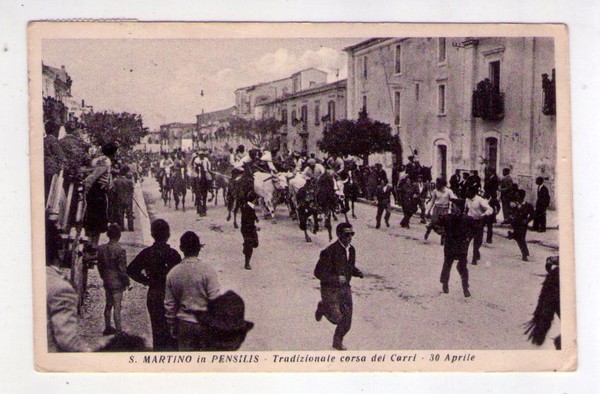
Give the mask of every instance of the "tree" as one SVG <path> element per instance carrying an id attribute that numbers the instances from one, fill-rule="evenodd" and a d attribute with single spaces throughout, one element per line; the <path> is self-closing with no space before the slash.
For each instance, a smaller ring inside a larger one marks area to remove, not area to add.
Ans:
<path id="1" fill-rule="evenodd" d="M 272 117 L 271 118 L 256 120 L 249 120 L 238 117 L 234 117 L 229 120 L 229 123 L 227 130 L 232 134 L 247 139 L 253 146 L 263 148 L 267 147 L 272 149 L 277 142 L 278 134 L 282 124 L 280 121 Z"/>
<path id="2" fill-rule="evenodd" d="M 122 150 L 127 151 L 133 148 L 148 133 L 148 129 L 144 127 L 141 115 L 126 112 L 118 113 L 103 111 L 105 112 L 92 112 L 83 114 L 81 121 L 83 123 L 92 143 L 101 146 L 110 142 L 116 142 Z"/>
<path id="3" fill-rule="evenodd" d="M 317 146 L 323 151 L 329 154 L 336 154 L 340 156 L 353 155 L 361 158 L 365 164 L 368 164 L 368 156 L 375 153 L 394 152 L 401 155 L 401 148 L 400 140 L 398 135 L 392 135 L 392 130 L 390 125 L 379 121 L 374 121 L 368 117 L 368 114 L 364 110 L 359 113 L 359 118 L 356 120 L 342 120 L 334 122 L 325 128 L 322 139 L 317 142 Z"/>

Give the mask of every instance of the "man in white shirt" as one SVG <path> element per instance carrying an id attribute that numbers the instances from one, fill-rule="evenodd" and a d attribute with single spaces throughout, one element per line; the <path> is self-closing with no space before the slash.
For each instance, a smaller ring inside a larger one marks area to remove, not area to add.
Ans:
<path id="1" fill-rule="evenodd" d="M 477 187 L 473 187 L 467 190 L 467 198 L 465 202 L 465 210 L 467 215 L 475 219 L 473 233 L 474 233 L 473 242 L 473 253 L 472 264 L 476 265 L 477 261 L 481 259 L 480 251 L 479 250 L 483 242 L 484 226 L 485 222 L 484 219 L 489 215 L 493 214 L 493 210 L 490 206 L 487 201 L 477 194 Z"/>
<path id="2" fill-rule="evenodd" d="M 320 164 L 316 162 L 316 160 L 311 158 L 307 162 L 307 166 L 302 173 L 302 176 L 308 181 L 314 181 L 318 179 L 325 172 L 325 168 Z"/>

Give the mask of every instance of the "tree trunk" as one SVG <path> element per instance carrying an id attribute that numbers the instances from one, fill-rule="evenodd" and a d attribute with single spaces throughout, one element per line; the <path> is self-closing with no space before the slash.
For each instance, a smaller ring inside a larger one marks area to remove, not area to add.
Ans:
<path id="1" fill-rule="evenodd" d="M 368 167 L 369 163 L 369 154 L 365 154 L 362 156 L 363 164 L 363 165 L 367 165 Z"/>

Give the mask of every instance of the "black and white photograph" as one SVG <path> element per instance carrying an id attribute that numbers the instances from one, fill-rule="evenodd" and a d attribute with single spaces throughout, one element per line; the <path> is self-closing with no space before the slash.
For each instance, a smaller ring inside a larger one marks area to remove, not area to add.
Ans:
<path id="1" fill-rule="evenodd" d="M 30 118 L 36 368 L 45 371 L 531 371 L 574 370 L 577 365 L 567 30 L 561 25 L 514 25 L 288 24 L 169 24 L 37 22 L 29 25 Z"/>

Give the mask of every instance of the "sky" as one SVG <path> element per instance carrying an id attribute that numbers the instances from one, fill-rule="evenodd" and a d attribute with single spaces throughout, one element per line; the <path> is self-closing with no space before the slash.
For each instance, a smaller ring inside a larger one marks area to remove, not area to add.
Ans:
<path id="1" fill-rule="evenodd" d="M 347 77 L 347 56 L 341 49 L 364 40 L 359 38 L 339 39 L 192 39 L 184 40 L 160 39 L 115 39 L 43 40 L 42 59 L 44 64 L 58 68 L 64 65 L 73 82 L 71 94 L 77 100 L 85 99 L 86 105 L 92 105 L 95 111 L 127 111 L 141 114 L 145 125 L 156 131 L 161 124 L 174 122 L 195 123 L 197 114 L 228 108 L 236 104 L 234 91 L 238 88 L 289 76 L 294 72 L 310 67 L 315 67 L 328 73 L 328 82 Z"/>

